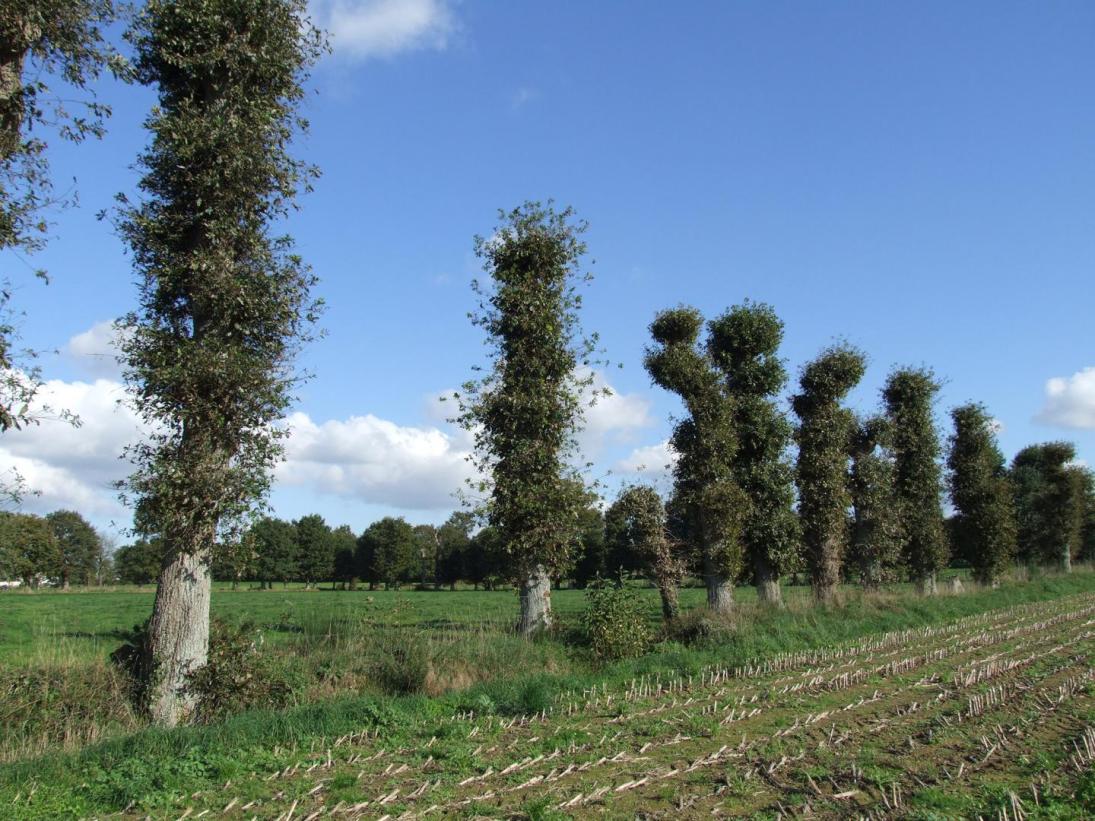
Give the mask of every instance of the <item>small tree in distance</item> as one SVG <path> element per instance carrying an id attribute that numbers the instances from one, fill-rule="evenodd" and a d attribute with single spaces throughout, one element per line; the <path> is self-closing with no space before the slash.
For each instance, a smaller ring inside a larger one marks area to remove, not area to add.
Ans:
<path id="1" fill-rule="evenodd" d="M 876 416 L 860 421 L 852 437 L 850 484 L 853 513 L 853 520 L 850 558 L 857 570 L 861 584 L 868 589 L 877 589 L 884 583 L 896 581 L 900 575 L 902 542 L 899 517 L 896 512 L 893 460 L 885 448 L 889 438 L 889 427 L 885 418 Z"/>
<path id="2" fill-rule="evenodd" d="M 840 576 L 849 534 L 847 511 L 852 502 L 849 485 L 848 465 L 855 424 L 854 414 L 839 403 L 861 379 L 865 370 L 865 357 L 861 351 L 846 345 L 837 345 L 826 350 L 803 368 L 800 380 L 800 393 L 792 398 L 792 408 L 801 421 L 795 435 L 799 450 L 796 472 L 805 554 L 815 598 L 824 604 L 833 601 Z"/>
<path id="3" fill-rule="evenodd" d="M 957 537 L 973 567 L 975 578 L 982 583 L 996 587 L 1001 576 L 1013 559 L 1016 551 L 1017 529 L 1013 492 L 1002 454 L 997 444 L 992 420 L 982 404 L 967 404 L 953 409 L 951 414 L 954 425 L 948 456 L 948 484 L 952 503 L 957 512 L 955 527 Z"/>
<path id="4" fill-rule="evenodd" d="M 678 597 L 680 584 L 687 566 L 687 561 L 668 533 L 664 503 L 654 488 L 644 485 L 633 485 L 624 489 L 605 515 L 606 540 L 610 546 L 610 552 L 632 555 L 645 574 L 653 580 L 660 594 L 663 616 L 667 622 L 677 617 L 679 611 Z"/>
<path id="5" fill-rule="evenodd" d="M 584 487 L 571 459 L 576 453 L 575 435 L 583 419 L 581 394 L 592 382 L 579 376 L 578 366 L 589 367 L 596 338 L 582 338 L 578 313 L 582 301 L 576 287 L 589 279 L 578 270 L 579 262 L 586 249 L 580 238 L 586 224 L 573 222 L 573 212 L 529 202 L 501 216 L 501 224 L 491 238 L 476 238 L 476 250 L 492 280 L 489 287 L 475 283 L 481 306 L 472 321 L 486 332 L 493 363 L 483 379 L 465 384 L 457 420 L 475 436 L 476 456 L 481 475 L 488 477 L 475 490 L 489 498 L 485 506 L 486 519 L 494 529 L 507 560 L 506 572 L 520 591 L 520 634 L 531 636 L 551 626 L 550 575 L 567 566 L 580 529 L 580 513 L 586 503 Z"/>
<path id="6" fill-rule="evenodd" d="M 941 506 L 942 474 L 939 458 L 941 447 L 932 414 L 932 403 L 941 385 L 930 370 L 906 368 L 892 371 L 882 391 L 892 434 L 892 446 L 895 458 L 895 490 L 904 544 L 905 561 L 914 580 L 923 594 L 932 595 L 937 592 L 937 573 L 947 565 L 949 553 Z"/>
<path id="7" fill-rule="evenodd" d="M 1076 506 L 1082 502 L 1077 496 L 1075 483 L 1070 476 L 1069 465 L 1075 458 L 1075 446 L 1068 442 L 1058 441 L 1028 446 L 1015 455 L 1011 469 L 1016 495 L 1019 553 L 1024 560 L 1030 563 L 1056 564 L 1062 572 L 1071 572 L 1072 553 L 1075 546 Z"/>

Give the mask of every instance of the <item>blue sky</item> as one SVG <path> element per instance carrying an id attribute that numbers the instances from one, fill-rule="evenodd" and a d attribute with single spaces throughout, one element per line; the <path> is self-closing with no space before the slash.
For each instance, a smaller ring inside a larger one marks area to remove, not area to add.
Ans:
<path id="1" fill-rule="evenodd" d="M 584 324 L 600 333 L 610 359 L 624 366 L 605 373 L 617 396 L 595 412 L 583 444 L 610 488 L 657 468 L 677 402 L 650 384 L 640 365 L 648 324 L 657 309 L 687 302 L 712 316 L 747 298 L 771 303 L 787 325 L 783 353 L 792 372 L 834 339 L 845 338 L 867 350 L 871 368 L 851 404 L 869 412 L 891 365 L 927 364 L 947 381 L 937 406 L 944 435 L 948 408 L 971 399 L 983 401 L 1002 423 L 1001 444 L 1009 457 L 1026 443 L 1064 438 L 1077 443 L 1080 458 L 1095 465 L 1095 106 L 1095 6 L 1089 3 L 553 3 L 422 0 L 323 0 L 312 7 L 318 21 L 331 30 L 333 51 L 316 69 L 304 111 L 312 126 L 296 153 L 320 165 L 324 175 L 288 227 L 321 280 L 327 336 L 309 347 L 301 363 L 316 375 L 300 394 L 289 453 L 272 498 L 276 513 L 292 518 L 314 510 L 359 529 L 388 512 L 436 522 L 451 511 L 467 445 L 432 397 L 463 382 L 483 355 L 481 334 L 470 323 L 473 234 L 490 234 L 498 208 L 550 197 L 586 218 L 593 284 L 585 293 Z M 4 269 L 14 272 L 26 343 L 61 352 L 42 360 L 50 396 L 77 409 L 86 425 L 75 433 L 50 422 L 0 443 L 0 463 L 16 464 L 42 493 L 31 509 L 77 506 L 104 528 L 128 523 L 108 484 L 126 471 L 115 456 L 135 426 L 112 402 L 121 395 L 105 352 L 105 322 L 132 308 L 133 272 L 119 240 L 94 214 L 136 186 L 131 164 L 147 138 L 140 124 L 154 98 L 150 90 L 103 83 L 99 94 L 116 109 L 105 140 L 73 147 L 53 141 L 51 156 L 58 189 L 77 188 L 81 205 L 55 214 L 52 244 L 31 263 L 49 268 L 52 284 L 35 284 L 24 261 L 3 258 Z"/>

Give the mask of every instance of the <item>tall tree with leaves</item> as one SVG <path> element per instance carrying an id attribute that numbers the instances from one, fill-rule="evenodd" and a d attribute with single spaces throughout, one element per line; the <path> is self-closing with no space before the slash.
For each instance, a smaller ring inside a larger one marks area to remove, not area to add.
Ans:
<path id="1" fill-rule="evenodd" d="M 1017 453 L 1013 460 L 1010 473 L 1015 487 L 1018 528 L 1019 555 L 1024 561 L 1034 564 L 1055 564 L 1064 572 L 1070 572 L 1073 552 L 1076 547 L 1077 505 L 1081 503 L 1075 482 L 1070 475 L 1069 466 L 1076 456 L 1073 443 L 1058 441 L 1028 446 Z"/>
<path id="2" fill-rule="evenodd" d="M 955 534 L 974 570 L 974 577 L 982 583 L 995 586 L 1015 555 L 1016 550 L 1017 528 L 1013 489 L 1009 479 L 1004 458 L 997 443 L 992 419 L 983 405 L 970 403 L 951 410 L 954 430 L 949 442 L 948 462 L 948 484 L 951 501 L 956 511 Z"/>
<path id="3" fill-rule="evenodd" d="M 249 535 L 254 547 L 256 556 L 254 573 L 261 586 L 270 589 L 275 581 L 285 582 L 300 577 L 299 554 L 294 524 L 282 520 L 268 517 L 260 520 L 253 525 Z"/>
<path id="4" fill-rule="evenodd" d="M 313 587 L 319 582 L 334 579 L 334 560 L 336 547 L 333 532 L 320 514 L 309 514 L 294 522 L 296 547 L 300 577 L 308 587 Z"/>
<path id="5" fill-rule="evenodd" d="M 800 421 L 795 437 L 799 450 L 796 472 L 806 563 L 809 568 L 815 599 L 828 604 L 834 599 L 849 541 L 848 509 L 852 502 L 848 474 L 850 453 L 856 422 L 854 414 L 840 404 L 848 392 L 860 382 L 865 370 L 865 357 L 861 351 L 846 345 L 837 345 L 826 350 L 803 368 L 800 378 L 800 393 L 792 398 L 792 407 Z"/>
<path id="6" fill-rule="evenodd" d="M 794 468 L 786 456 L 793 434 L 793 427 L 777 404 L 776 397 L 786 383 L 787 373 L 777 353 L 783 337 L 783 324 L 769 305 L 747 302 L 733 308 L 709 323 L 708 351 L 713 362 L 723 375 L 726 394 L 732 401 L 737 450 L 733 460 L 733 475 L 750 502 L 749 513 L 744 523 L 743 543 L 760 599 L 773 604 L 782 604 L 780 576 L 792 567 L 796 558 L 800 537 L 798 521 L 794 511 Z"/>
<path id="7" fill-rule="evenodd" d="M 937 592 L 937 573 L 946 566 L 950 554 L 941 507 L 943 486 L 940 459 L 941 447 L 932 412 L 934 399 L 941 386 L 932 372 L 925 369 L 904 368 L 893 371 L 888 378 L 882 393 L 892 434 L 892 446 L 895 459 L 895 491 L 904 542 L 903 549 L 905 560 L 913 579 L 923 594 L 932 595 Z"/>
<path id="8" fill-rule="evenodd" d="M 208 640 L 211 551 L 219 536 L 227 542 L 237 539 L 254 506 L 268 491 L 270 471 L 282 452 L 277 422 L 288 406 L 294 381 L 292 361 L 314 318 L 313 275 L 293 251 L 291 239 L 271 234 L 292 208 L 299 188 L 308 186 L 315 170 L 289 155 L 289 142 L 305 124 L 296 113 L 308 68 L 322 52 L 322 36 L 309 24 L 305 0 L 150 0 L 130 31 L 139 79 L 158 90 L 158 103 L 146 122 L 153 144 L 140 156 L 142 202 L 125 206 L 121 226 L 137 269 L 140 309 L 123 319 L 126 377 L 134 404 L 155 434 L 129 453 L 137 466 L 124 491 L 136 501 L 135 526 L 140 533 L 162 536 L 167 549 L 149 629 L 150 661 L 149 708 L 154 722 L 171 726 L 188 717 L 194 703 L 184 686 L 187 674 L 206 663 Z"/>
<path id="9" fill-rule="evenodd" d="M 669 533 L 663 501 L 654 488 L 644 485 L 631 485 L 623 490 L 605 515 L 605 534 L 612 554 L 632 556 L 634 564 L 655 583 L 661 598 L 663 617 L 668 622 L 679 614 L 679 588 L 688 562 Z"/>
<path id="10" fill-rule="evenodd" d="M 77 512 L 69 510 L 61 510 L 48 514 L 46 518 L 56 538 L 60 552 L 58 570 L 63 588 L 68 589 L 71 583 L 86 585 L 90 584 L 102 552 L 102 542 L 99 535 L 89 523 Z"/>
<path id="11" fill-rule="evenodd" d="M 468 511 L 455 511 L 437 530 L 437 554 L 434 583 L 437 588 L 447 584 L 453 591 L 457 582 L 466 577 L 466 566 L 467 552 L 474 524 L 474 514 Z"/>
<path id="12" fill-rule="evenodd" d="M 889 437 L 889 425 L 883 417 L 874 416 L 859 422 L 852 436 L 850 486 L 853 514 L 850 561 L 862 585 L 869 589 L 877 589 L 884 583 L 896 581 L 900 575 L 902 542 L 899 518 L 895 509 L 894 472 L 893 460 L 886 447 Z"/>
<path id="13" fill-rule="evenodd" d="M 50 523 L 41 517 L 30 514 L 14 513 L 0 513 L 0 577 L 20 579 L 27 588 L 36 589 L 43 580 L 56 577 L 62 561 L 61 549 Z"/>
<path id="14" fill-rule="evenodd" d="M 677 524 L 699 559 L 706 587 L 708 607 L 717 612 L 728 612 L 732 607 L 733 584 L 743 568 L 743 527 L 750 514 L 750 501 L 734 478 L 734 460 L 738 445 L 735 434 L 733 403 L 725 392 L 723 380 L 706 349 L 698 345 L 704 317 L 691 306 L 660 311 L 649 328 L 655 344 L 645 352 L 644 365 L 656 384 L 680 396 L 689 415 L 675 426 L 670 443 L 680 456 L 674 468 L 674 489 L 670 504 Z"/>
<path id="15" fill-rule="evenodd" d="M 576 450 L 575 435 L 583 419 L 581 395 L 592 381 L 579 375 L 579 366 L 589 367 L 596 339 L 583 337 L 579 322 L 580 296 L 576 288 L 588 279 L 578 268 L 586 247 L 580 238 L 586 224 L 573 222 L 573 212 L 529 202 L 508 213 L 500 213 L 502 223 L 490 238 L 476 238 L 476 250 L 491 278 L 490 287 L 476 286 L 481 302 L 474 323 L 485 330 L 494 363 L 483 379 L 465 384 L 459 421 L 474 434 L 479 468 L 490 480 L 478 490 L 490 494 L 485 513 L 508 559 L 507 573 L 520 589 L 520 633 L 529 637 L 551 625 L 550 579 L 559 569 L 568 567 L 580 530 L 580 514 L 586 504 L 586 492 L 572 460 Z"/>

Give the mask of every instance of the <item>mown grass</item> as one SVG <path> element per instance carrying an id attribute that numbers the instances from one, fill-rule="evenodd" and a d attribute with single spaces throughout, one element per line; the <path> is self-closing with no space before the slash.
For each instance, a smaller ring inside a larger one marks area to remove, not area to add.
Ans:
<path id="1" fill-rule="evenodd" d="M 10 805 L 16 794 L 35 788 L 34 811 L 44 815 L 89 814 L 117 811 L 131 804 L 148 809 L 168 805 L 176 796 L 266 769 L 275 747 L 322 747 L 324 740 L 371 726 L 384 744 L 398 744 L 427 732 L 443 737 L 446 717 L 463 710 L 511 715 L 548 710 L 563 692 L 580 690 L 601 682 L 620 683 L 642 674 L 687 675 L 713 664 L 734 665 L 752 658 L 838 644 L 873 633 L 939 623 L 996 608 L 1095 589 L 1095 574 L 1085 572 L 922 600 L 903 593 L 868 595 L 850 592 L 840 606 L 817 609 L 793 598 L 787 610 L 772 611 L 744 602 L 736 618 L 697 631 L 698 614 L 687 617 L 684 629 L 697 640 L 689 645 L 668 637 L 641 658 L 599 667 L 583 648 L 552 638 L 527 643 L 477 617 L 499 603 L 513 608 L 514 598 L 507 593 L 391 594 L 413 602 L 404 609 L 382 606 L 383 597 L 371 593 L 377 612 L 367 610 L 367 592 L 345 594 L 360 599 L 352 611 L 335 617 L 317 608 L 309 616 L 283 619 L 267 629 L 283 637 L 269 648 L 300 665 L 310 680 L 302 703 L 285 710 L 252 710 L 216 724 L 165 732 L 116 719 L 115 724 L 70 746 L 116 732 L 118 736 L 75 751 L 62 751 L 61 744 L 25 745 L 20 759 L 0 766 L 0 805 Z M 385 695 L 373 680 L 375 664 L 395 643 L 416 636 L 429 643 L 429 660 L 437 677 L 450 676 L 429 694 Z M 580 594 L 556 596 L 559 611 L 577 613 L 583 599 Z M 268 593 L 238 593 L 279 615 L 277 603 L 262 601 Z M 431 619 L 444 619 L 447 624 L 421 627 L 429 603 Z M 302 596 L 338 602 L 342 594 L 310 593 Z M 657 602 L 651 591 L 637 592 L 655 613 Z M 58 696 L 54 708 L 80 693 Z M 82 665 L 85 671 L 104 662 L 93 659 Z M 239 613 L 254 615 L 257 606 Z"/>

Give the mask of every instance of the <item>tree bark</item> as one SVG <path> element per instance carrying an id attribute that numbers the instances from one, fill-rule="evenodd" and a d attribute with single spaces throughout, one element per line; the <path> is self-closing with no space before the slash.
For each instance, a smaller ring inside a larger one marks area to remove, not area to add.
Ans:
<path id="1" fill-rule="evenodd" d="M 782 594 L 779 577 L 774 568 L 765 556 L 757 556 L 754 563 L 754 572 L 758 598 L 761 602 L 778 607 L 783 606 Z"/>
<path id="2" fill-rule="evenodd" d="M 932 571 L 921 576 L 917 581 L 917 587 L 920 594 L 927 596 L 933 596 L 937 594 L 938 588 L 936 574 Z"/>
<path id="3" fill-rule="evenodd" d="M 660 580 L 657 586 L 660 594 L 663 615 L 663 619 L 667 622 L 669 622 L 676 618 L 679 613 L 678 588 L 674 581 L 666 580 Z"/>
<path id="4" fill-rule="evenodd" d="M 186 677 L 192 671 L 205 664 L 208 654 L 211 583 L 208 548 L 195 553 L 179 552 L 167 559 L 159 577 L 152 618 L 149 627 L 149 647 L 151 658 L 151 673 L 148 702 L 149 710 L 153 723 L 172 728 L 189 717 L 195 705 L 193 697 L 185 692 Z"/>
<path id="5" fill-rule="evenodd" d="M 837 587 L 840 580 L 840 574 L 842 539 L 842 534 L 829 534 L 824 540 L 821 546 L 820 554 L 814 558 L 811 576 L 815 600 L 823 604 L 830 604 L 835 600 Z"/>
<path id="6" fill-rule="evenodd" d="M 550 628 L 551 624 L 550 579 L 543 565 L 536 565 L 520 585 L 520 614 L 519 633 L 527 638 Z"/>
<path id="7" fill-rule="evenodd" d="M 1062 544 L 1060 570 L 1064 573 L 1071 573 L 1071 552 L 1070 545 L 1067 539 Z"/>

